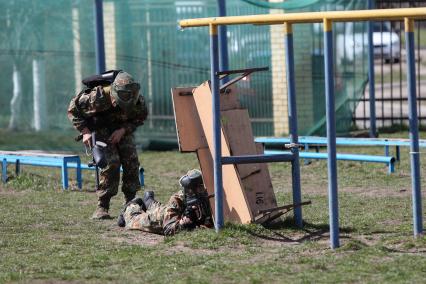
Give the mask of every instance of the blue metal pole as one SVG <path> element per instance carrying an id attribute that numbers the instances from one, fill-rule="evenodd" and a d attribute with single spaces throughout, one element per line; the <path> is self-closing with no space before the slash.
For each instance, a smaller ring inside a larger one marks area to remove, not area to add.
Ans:
<path id="1" fill-rule="evenodd" d="M 408 93 L 409 113 L 410 143 L 411 165 L 412 193 L 413 215 L 413 219 L 414 235 L 417 236 L 423 232 L 421 192 L 420 171 L 419 135 L 418 132 L 418 121 L 416 95 L 415 60 L 414 37 L 414 20 L 412 19 L 405 18 L 405 33 L 407 57 L 407 80 L 408 84 L 407 89 Z"/>
<path id="2" fill-rule="evenodd" d="M 336 153 L 336 140 L 335 117 L 334 79 L 333 60 L 333 44 L 332 23 L 329 19 L 324 19 L 324 38 L 325 70 L 326 107 L 327 127 L 327 140 L 328 162 L 328 177 L 329 211 L 330 233 L 330 244 L 332 249 L 339 247 L 339 227 L 338 204 L 337 164 Z"/>
<path id="3" fill-rule="evenodd" d="M 221 25 L 223 26 L 219 26 L 219 46 L 220 62 L 219 67 L 220 65 L 220 70 L 223 71 L 229 70 L 229 66 L 227 40 L 227 26 L 225 25 Z M 226 1 L 224 0 L 218 0 L 218 15 L 221 17 L 226 16 Z M 223 81 L 227 81 L 227 78 Z"/>
<path id="4" fill-rule="evenodd" d="M 219 70 L 218 38 L 218 29 L 216 25 L 210 25 L 210 49 L 211 71 L 211 80 L 212 102 L 213 124 L 214 154 L 213 158 L 214 162 L 214 181 L 215 203 L 215 228 L 217 233 L 224 225 L 223 212 L 223 198 L 222 175 L 222 169 L 221 138 L 220 108 L 219 85 L 219 79 L 216 74 Z"/>
<path id="5" fill-rule="evenodd" d="M 2 161 L 2 182 L 5 183 L 6 183 L 7 179 L 7 160 L 4 158 Z"/>
<path id="6" fill-rule="evenodd" d="M 369 95 L 370 127 L 370 131 L 369 133 L 370 137 L 377 137 L 376 124 L 375 100 L 375 83 L 374 60 L 374 55 L 373 32 L 373 22 L 368 20 L 368 66 L 369 88 Z M 368 0 L 368 9 L 374 9 L 374 0 Z"/>
<path id="7" fill-rule="evenodd" d="M 286 60 L 288 95 L 288 114 L 290 138 L 290 142 L 293 143 L 298 144 L 298 133 L 297 116 L 296 99 L 295 82 L 294 61 L 293 44 L 292 25 L 286 22 L 285 27 Z M 299 148 L 294 146 L 291 150 L 294 157 L 292 161 L 292 182 L 293 200 L 293 204 L 301 204 L 301 199 L 300 172 L 299 152 Z M 302 211 L 301 206 L 294 207 L 294 216 L 296 225 L 299 227 L 303 227 Z"/>
<path id="8" fill-rule="evenodd" d="M 95 31 L 96 65 L 96 72 L 99 74 L 105 71 L 105 53 L 104 38 L 103 15 L 103 1 L 101 0 L 94 0 L 94 9 L 95 27 Z"/>
<path id="9" fill-rule="evenodd" d="M 282 153 L 284 154 L 264 155 L 244 155 L 240 156 L 222 157 L 222 164 L 247 164 L 253 163 L 286 162 L 290 162 L 294 160 L 294 154 L 292 153 Z"/>

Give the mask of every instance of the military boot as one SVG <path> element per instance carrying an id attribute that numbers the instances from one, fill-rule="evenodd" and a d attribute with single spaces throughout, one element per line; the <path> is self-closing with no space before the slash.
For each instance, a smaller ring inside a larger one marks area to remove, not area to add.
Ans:
<path id="1" fill-rule="evenodd" d="M 146 191 L 143 196 L 143 201 L 147 209 L 149 209 L 152 205 L 159 202 L 154 199 L 154 192 L 152 191 Z"/>
<path id="2" fill-rule="evenodd" d="M 104 208 L 105 207 L 98 206 L 94 213 L 93 214 L 91 218 L 95 220 L 111 219 L 111 217 L 108 212 L 108 209 Z"/>
<path id="3" fill-rule="evenodd" d="M 125 206 L 136 197 L 136 192 L 134 193 L 125 193 L 124 196 L 124 201 L 123 205 Z"/>

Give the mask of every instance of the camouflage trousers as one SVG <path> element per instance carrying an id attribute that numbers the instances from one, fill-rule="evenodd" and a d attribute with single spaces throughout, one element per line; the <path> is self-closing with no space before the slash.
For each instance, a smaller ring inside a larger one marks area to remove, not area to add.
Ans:
<path id="1" fill-rule="evenodd" d="M 124 135 L 118 144 L 112 144 L 107 142 L 111 132 L 105 130 L 97 130 L 96 135 L 97 141 L 102 141 L 107 143 L 106 156 L 107 162 L 107 166 L 100 171 L 100 182 L 98 190 L 97 188 L 98 205 L 109 210 L 110 199 L 117 194 L 120 181 L 120 166 L 123 170 L 122 177 L 122 184 L 121 189 L 124 194 L 126 203 L 135 197 L 136 193 L 141 187 L 139 179 L 139 163 L 133 134 L 128 135 Z"/>
<path id="2" fill-rule="evenodd" d="M 140 230 L 153 233 L 169 235 L 176 233 L 179 229 L 179 222 L 184 209 L 183 196 L 182 192 L 180 190 L 179 192 L 171 196 L 170 200 L 164 205 L 157 201 L 152 203 L 149 208 L 145 211 L 137 204 L 130 204 L 126 209 L 124 213 L 124 218 L 128 229 Z"/>

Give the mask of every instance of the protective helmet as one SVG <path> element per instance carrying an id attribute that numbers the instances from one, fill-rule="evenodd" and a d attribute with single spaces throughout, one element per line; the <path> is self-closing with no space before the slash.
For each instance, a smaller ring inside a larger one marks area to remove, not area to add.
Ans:
<path id="1" fill-rule="evenodd" d="M 132 76 L 126 72 L 119 72 L 111 85 L 111 94 L 114 98 L 119 106 L 123 111 L 127 112 L 131 111 L 133 106 L 137 103 L 140 88 L 140 84 L 135 82 Z"/>
<path id="2" fill-rule="evenodd" d="M 196 169 L 195 169 L 188 171 L 186 175 L 182 176 L 179 181 L 179 184 L 184 188 L 189 188 L 194 189 L 198 186 L 203 184 L 202 175 L 200 171 Z"/>

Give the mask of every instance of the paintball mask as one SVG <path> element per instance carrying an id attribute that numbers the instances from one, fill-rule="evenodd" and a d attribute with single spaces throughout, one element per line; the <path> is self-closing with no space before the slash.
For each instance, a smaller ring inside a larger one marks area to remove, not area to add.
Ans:
<path id="1" fill-rule="evenodd" d="M 186 216 L 193 221 L 193 226 L 200 226 L 211 227 L 213 223 L 211 215 L 211 211 L 208 194 L 204 186 L 201 172 L 195 169 L 187 172 L 188 173 L 180 178 L 179 183 L 183 189 L 184 194 L 184 198 L 185 210 L 182 216 Z"/>
<path id="2" fill-rule="evenodd" d="M 130 112 L 135 104 L 136 105 L 139 96 L 140 84 L 135 82 L 132 76 L 126 72 L 119 72 L 111 85 L 111 94 L 114 98 L 120 108 L 125 112 Z"/>
<path id="3" fill-rule="evenodd" d="M 180 186 L 184 188 L 185 190 L 190 191 L 197 191 L 198 186 L 203 185 L 202 175 L 200 171 L 198 170 L 194 169 L 189 171 L 188 171 L 186 175 L 182 176 L 179 181 Z M 193 192 L 194 194 L 197 192 Z"/>

